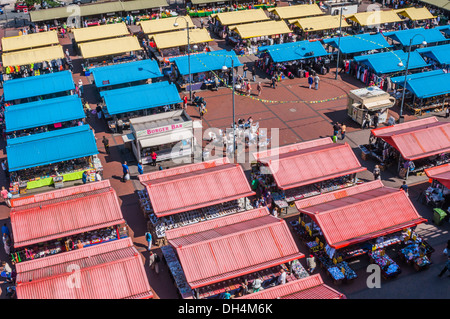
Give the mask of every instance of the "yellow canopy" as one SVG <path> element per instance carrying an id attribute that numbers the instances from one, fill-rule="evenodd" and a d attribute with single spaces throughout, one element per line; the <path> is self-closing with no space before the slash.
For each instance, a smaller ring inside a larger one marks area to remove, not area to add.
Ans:
<path id="1" fill-rule="evenodd" d="M 291 31 L 287 25 L 284 21 L 275 21 L 271 20 L 273 21 L 269 21 L 257 23 L 252 23 L 233 26 L 229 28 L 235 31 L 239 34 L 242 39 L 252 38 L 256 37 L 267 36 L 290 33 Z"/>
<path id="2" fill-rule="evenodd" d="M 183 18 L 187 20 L 190 28 L 196 28 L 190 16 L 185 16 L 182 18 L 173 17 L 169 18 L 159 19 L 143 21 L 139 22 L 144 33 L 147 34 L 152 34 L 157 33 L 174 31 L 186 28 L 186 22 Z M 174 25 L 175 21 L 176 21 L 178 25 L 176 28 Z"/>
<path id="3" fill-rule="evenodd" d="M 400 9 L 397 10 L 397 13 L 400 15 L 410 19 L 411 20 L 415 21 L 420 20 L 424 20 L 431 19 L 435 18 L 426 7 L 419 8 L 411 7 L 410 8 Z"/>
<path id="4" fill-rule="evenodd" d="M 29 12 L 31 21 L 33 22 L 46 21 L 57 19 L 60 19 L 69 17 L 72 13 L 76 13 L 75 9 L 76 10 L 80 9 L 79 8 L 79 6 L 75 5 L 71 5 L 67 6 L 54 8 L 51 8 L 43 10 L 34 10 Z"/>
<path id="5" fill-rule="evenodd" d="M 328 30 L 332 29 L 339 28 L 340 24 L 339 17 L 338 15 L 333 16 L 329 15 L 325 15 L 327 16 L 313 17 L 299 19 L 289 20 L 289 23 L 294 24 L 300 28 L 308 32 L 313 31 Z M 349 27 L 349 24 L 343 18 L 342 20 L 341 27 Z"/>
<path id="6" fill-rule="evenodd" d="M 211 16 L 216 18 L 220 21 L 222 25 L 230 25 L 241 24 L 260 21 L 271 20 L 265 13 L 263 9 L 254 9 L 252 10 L 247 10 L 219 13 Z"/>
<path id="7" fill-rule="evenodd" d="M 304 17 L 320 15 L 324 14 L 320 8 L 317 4 L 305 4 L 301 5 L 287 6 L 284 7 L 268 8 L 268 11 L 273 13 L 277 15 L 281 19 L 291 19 Z"/>
<path id="8" fill-rule="evenodd" d="M 173 48 L 171 47 L 186 46 L 187 44 L 187 32 L 184 30 L 178 31 L 162 33 L 151 35 L 150 36 L 154 41 L 158 49 Z M 189 31 L 190 44 L 202 43 L 212 41 L 211 37 L 206 29 L 201 29 L 193 29 Z"/>
<path id="9" fill-rule="evenodd" d="M 91 58 L 107 56 L 120 54 L 128 52 L 142 50 L 137 37 L 131 36 L 125 37 L 94 41 L 79 44 L 81 54 L 84 59 Z"/>
<path id="10" fill-rule="evenodd" d="M 362 12 L 345 16 L 346 18 L 351 20 L 357 23 L 362 26 L 370 26 L 378 24 L 383 24 L 388 23 L 397 22 L 401 21 L 401 19 L 394 9 L 387 11 L 378 11 Z"/>
<path id="11" fill-rule="evenodd" d="M 118 1 L 116 2 L 109 2 L 92 4 L 84 5 L 80 6 L 80 15 L 83 16 L 100 15 L 98 14 L 113 13 L 120 12 L 124 11 L 123 7 L 122 2 Z"/>
<path id="12" fill-rule="evenodd" d="M 117 23 L 113 24 L 109 24 L 84 28 L 77 29 L 73 29 L 74 38 L 77 43 L 90 41 L 95 40 L 104 39 L 122 36 L 129 35 L 128 29 L 125 23 Z"/>
<path id="13" fill-rule="evenodd" d="M 134 11 L 139 10 L 156 8 L 169 6 L 168 2 L 165 0 L 135 0 L 133 1 L 126 1 L 122 2 L 123 7 L 126 12 Z"/>
<path id="14" fill-rule="evenodd" d="M 54 59 L 59 59 L 64 57 L 63 49 L 61 45 L 55 45 L 41 48 L 26 50 L 15 52 L 4 53 L 2 56 L 2 62 L 4 67 L 10 66 L 23 65 L 28 65 L 34 63 L 39 63 L 45 61 L 50 61 Z"/>
<path id="15" fill-rule="evenodd" d="M 59 44 L 58 36 L 56 31 L 48 31 L 46 32 L 34 33 L 32 34 L 17 36 L 2 38 L 1 42 L 3 52 L 13 51 L 39 47 L 57 44 Z"/>

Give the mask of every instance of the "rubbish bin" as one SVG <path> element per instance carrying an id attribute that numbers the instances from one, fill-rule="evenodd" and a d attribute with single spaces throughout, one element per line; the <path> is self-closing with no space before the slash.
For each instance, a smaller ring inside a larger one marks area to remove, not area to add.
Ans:
<path id="1" fill-rule="evenodd" d="M 447 215 L 446 212 L 439 208 L 434 208 L 433 211 L 434 212 L 433 217 L 433 223 L 438 226 L 442 224 Z"/>

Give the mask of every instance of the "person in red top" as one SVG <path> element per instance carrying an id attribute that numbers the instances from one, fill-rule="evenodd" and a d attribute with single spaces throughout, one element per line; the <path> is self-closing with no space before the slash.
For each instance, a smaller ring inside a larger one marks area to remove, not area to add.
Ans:
<path id="1" fill-rule="evenodd" d="M 186 95 L 183 97 L 183 109 L 186 110 L 187 109 L 187 105 L 188 99 Z"/>
<path id="2" fill-rule="evenodd" d="M 152 166 L 156 166 L 156 162 L 157 156 L 156 152 L 153 151 L 151 155 L 152 161 Z"/>

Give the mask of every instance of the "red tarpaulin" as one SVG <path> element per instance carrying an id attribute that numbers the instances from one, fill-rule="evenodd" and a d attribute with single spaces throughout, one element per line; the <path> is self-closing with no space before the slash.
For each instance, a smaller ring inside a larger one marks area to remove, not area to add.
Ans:
<path id="1" fill-rule="evenodd" d="M 16 264 L 17 274 L 17 285 L 16 290 L 18 299 L 122 299 L 126 298 L 135 299 L 152 298 L 153 296 L 144 267 L 142 259 L 129 237 L 114 241 L 34 260 Z"/>
<path id="2" fill-rule="evenodd" d="M 144 174 L 139 176 L 140 181 L 147 189 L 154 213 L 158 217 L 170 215 L 210 206 L 254 195 L 249 183 L 241 166 L 237 164 L 231 164 L 227 158 L 223 159 L 178 167 Z"/>
<path id="3" fill-rule="evenodd" d="M 399 151 L 404 159 L 409 160 L 415 160 L 428 157 L 442 153 L 446 153 L 450 151 L 450 123 L 444 122 L 439 122 L 436 117 L 427 118 L 380 128 L 372 130 L 372 134 L 376 137 L 381 138 Z"/>
<path id="4" fill-rule="evenodd" d="M 311 184 L 367 170 L 362 167 L 350 146 L 347 144 L 333 143 L 330 138 L 325 138 L 292 145 L 280 148 L 279 152 L 273 150 L 252 154 L 262 164 L 267 165 L 270 172 L 273 176 L 278 187 L 284 190 Z"/>
<path id="5" fill-rule="evenodd" d="M 187 280 L 191 288 L 197 288 L 265 269 L 304 257 L 294 241 L 285 221 L 271 216 L 266 208 L 261 208 L 185 227 L 181 230 L 176 229 L 166 231 L 166 235 L 169 242 L 176 250 Z"/>
<path id="6" fill-rule="evenodd" d="M 92 183 L 17 199 L 12 201 L 11 220 L 15 248 L 39 243 L 89 231 L 125 223 L 122 214 L 116 193 L 110 184 L 109 179 L 104 181 Z"/>
<path id="7" fill-rule="evenodd" d="M 317 274 L 293 281 L 254 293 L 245 295 L 236 299 L 346 299 L 345 295 L 324 284 L 321 275 Z"/>
<path id="8" fill-rule="evenodd" d="M 446 187 L 450 189 L 450 164 L 445 164 L 440 166 L 429 168 L 424 170 L 426 174 L 429 178 L 434 179 L 438 181 Z"/>
<path id="9" fill-rule="evenodd" d="M 396 232 L 406 228 L 415 226 L 427 221 L 420 216 L 404 191 L 394 188 L 384 187 L 380 181 L 374 181 L 353 187 L 346 190 L 341 190 L 332 192 L 296 202 L 297 210 L 310 216 L 320 228 L 328 244 L 332 247 L 337 249 Z"/>

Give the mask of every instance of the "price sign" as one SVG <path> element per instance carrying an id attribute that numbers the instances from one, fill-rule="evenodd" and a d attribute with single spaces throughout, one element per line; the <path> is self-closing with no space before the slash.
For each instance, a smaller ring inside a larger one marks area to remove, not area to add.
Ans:
<path id="1" fill-rule="evenodd" d="M 28 13 L 28 8 L 24 8 L 23 11 L 23 13 Z"/>

